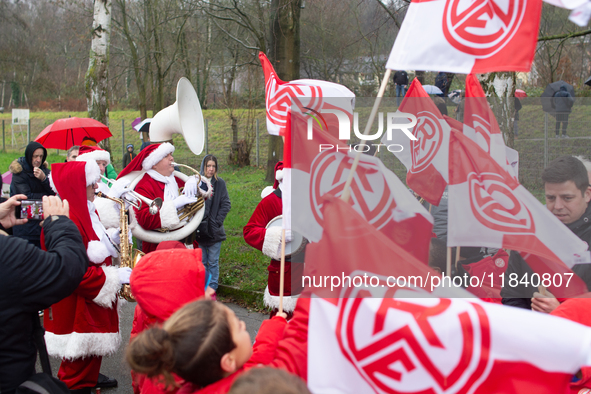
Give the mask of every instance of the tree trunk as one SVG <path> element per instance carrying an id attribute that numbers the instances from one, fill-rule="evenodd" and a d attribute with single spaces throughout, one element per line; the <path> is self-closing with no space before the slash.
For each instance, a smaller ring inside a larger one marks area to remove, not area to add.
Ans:
<path id="1" fill-rule="evenodd" d="M 89 117 L 95 119 L 108 126 L 108 75 L 109 53 L 111 14 L 112 5 L 111 0 L 94 0 L 94 16 L 93 20 L 91 49 L 89 59 L 89 67 L 85 77 L 87 104 Z M 102 144 L 105 149 L 110 151 L 110 145 L 108 139 Z"/>
<path id="2" fill-rule="evenodd" d="M 271 7 L 271 32 L 270 59 L 274 66 L 278 77 L 285 81 L 291 81 L 300 77 L 300 20 L 301 0 L 272 0 Z M 273 182 L 275 178 L 274 167 L 277 162 L 282 159 L 283 153 L 283 140 L 279 137 L 273 136 L 269 136 L 266 181 Z"/>
<path id="3" fill-rule="evenodd" d="M 425 83 L 424 76 L 425 78 L 425 71 L 415 71 L 415 75 L 417 79 L 418 79 L 420 83 L 424 85 Z"/>

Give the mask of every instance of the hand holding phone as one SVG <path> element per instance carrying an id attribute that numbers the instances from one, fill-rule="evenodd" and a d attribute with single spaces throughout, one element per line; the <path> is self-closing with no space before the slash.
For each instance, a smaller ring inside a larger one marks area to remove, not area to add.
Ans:
<path id="1" fill-rule="evenodd" d="M 34 220 L 38 221 L 43 220 L 43 205 L 42 200 L 29 200 L 25 199 L 20 201 L 21 202 L 20 206 L 15 206 L 15 215 L 16 219 L 21 219 Z"/>
<path id="2" fill-rule="evenodd" d="M 26 199 L 26 195 L 20 194 L 12 197 L 0 205 L 0 224 L 6 229 L 13 227 L 14 225 L 18 225 L 26 223 L 28 221 L 25 219 L 16 219 L 14 207 L 20 208 L 20 199 Z"/>

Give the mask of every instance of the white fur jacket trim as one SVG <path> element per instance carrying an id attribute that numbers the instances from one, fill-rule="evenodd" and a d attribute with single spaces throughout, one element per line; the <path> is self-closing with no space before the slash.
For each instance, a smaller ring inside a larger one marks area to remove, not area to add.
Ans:
<path id="1" fill-rule="evenodd" d="M 267 286 L 264 293 L 264 304 L 271 309 L 279 309 L 279 296 L 275 296 L 271 295 Z M 283 296 L 283 308 L 284 312 L 289 313 L 294 311 L 296 306 L 299 295 L 292 296 Z"/>
<path id="2" fill-rule="evenodd" d="M 117 268 L 112 266 L 102 266 L 102 268 L 106 277 L 105 281 L 99 293 L 93 300 L 96 304 L 101 306 L 105 308 L 112 309 L 117 299 L 117 294 L 121 286 L 118 275 Z"/>
<path id="3" fill-rule="evenodd" d="M 49 332 L 45 332 L 45 338 L 46 344 L 49 355 L 63 359 L 72 360 L 92 356 L 108 356 L 114 354 L 121 344 L 121 337 L 120 333 L 80 333 L 74 332 L 69 334 L 59 335 Z"/>
<path id="4" fill-rule="evenodd" d="M 118 228 L 120 224 L 120 210 L 118 209 L 119 205 L 113 201 L 105 198 L 95 197 L 94 204 L 101 222 L 106 229 L 113 228 Z"/>
<path id="5" fill-rule="evenodd" d="M 280 247 L 281 241 L 282 227 L 271 227 L 266 229 L 262 251 L 265 255 L 275 260 L 281 260 L 281 252 Z"/>
<path id="6" fill-rule="evenodd" d="M 173 201 L 164 201 L 162 205 L 161 209 L 159 213 L 160 217 L 161 225 L 162 228 L 167 228 L 171 229 L 176 227 L 180 222 L 178 217 L 177 210 L 175 206 Z"/>

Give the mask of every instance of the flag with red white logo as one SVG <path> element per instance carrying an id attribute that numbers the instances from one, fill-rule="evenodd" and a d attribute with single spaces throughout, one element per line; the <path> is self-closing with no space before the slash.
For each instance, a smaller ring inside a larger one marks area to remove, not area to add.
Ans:
<path id="1" fill-rule="evenodd" d="M 464 112 L 464 122 L 468 127 L 463 130 L 464 134 L 474 141 L 485 151 L 502 167 L 512 174 L 511 168 L 507 161 L 506 152 L 506 148 L 501 131 L 498 125 L 496 118 L 489 105 L 484 92 L 478 80 L 474 74 L 469 74 L 466 78 L 466 82 Z"/>
<path id="2" fill-rule="evenodd" d="M 341 111 L 352 117 L 355 94 L 343 85 L 320 80 L 303 79 L 286 82 L 279 79 L 272 65 L 264 53 L 260 52 L 259 56 L 265 76 L 265 95 L 267 132 L 272 135 L 284 135 L 288 124 L 288 115 L 291 111 L 292 105 L 302 113 L 313 114 L 325 113 L 324 119 L 331 123 L 339 124 L 335 115 L 326 113 L 327 111 Z"/>
<path id="3" fill-rule="evenodd" d="M 412 140 L 407 133 L 399 131 L 385 134 L 382 139 L 382 144 L 397 144 L 401 146 L 401 150 L 394 153 L 407 169 L 406 183 L 409 187 L 431 204 L 438 206 L 447 184 L 448 174 L 449 135 L 450 127 L 443 117 L 433 101 L 425 91 L 420 82 L 415 78 L 412 82 L 404 99 L 399 108 L 397 113 L 405 113 L 413 115 L 416 119 L 416 123 L 412 129 Z"/>
<path id="4" fill-rule="evenodd" d="M 542 0 L 515 0 L 504 2 L 497 0 L 486 1 L 448 0 L 412 0 L 385 67 L 394 70 L 421 70 L 442 71 L 467 74 L 472 73 L 485 73 L 499 71 L 529 71 L 535 54 L 542 4 Z"/>
<path id="5" fill-rule="evenodd" d="M 291 134 L 288 152 L 291 162 L 292 201 L 292 228 L 313 242 L 319 241 L 323 234 L 324 218 L 323 214 L 324 198 L 328 196 L 341 197 L 355 158 L 358 145 L 350 146 L 334 137 L 320 126 L 323 122 L 317 122 L 310 116 L 291 112 Z M 350 188 L 350 197 L 349 202 L 355 211 L 361 214 L 369 224 L 384 234 L 425 264 L 428 260 L 428 247 L 433 225 L 433 218 L 428 212 L 414 197 L 392 171 L 386 168 L 378 158 L 363 154 L 357 167 Z"/>
<path id="6" fill-rule="evenodd" d="M 566 275 L 574 264 L 589 263 L 590 258 L 587 244 L 580 239 L 565 226 L 529 192 L 475 143 L 463 134 L 452 131 L 450 142 L 450 174 L 448 212 L 448 246 L 479 246 L 510 249 L 521 252 L 524 257 L 533 270 L 540 275 L 547 273 Z M 549 286 L 550 292 L 558 297 L 573 296 L 587 291 L 583 282 L 575 275 L 569 285 Z"/>
<path id="7" fill-rule="evenodd" d="M 408 394 L 431 393 L 519 394 L 528 393 L 545 394 L 568 393 L 570 380 L 582 367 L 591 365 L 591 328 L 567 320 L 541 313 L 468 299 L 428 298 L 413 297 L 412 291 L 398 290 L 393 297 L 377 298 L 339 298 L 337 304 L 321 298 L 310 299 L 308 335 L 308 368 L 307 383 L 312 393 L 387 393 Z M 359 294 L 367 289 L 356 289 Z"/>
<path id="8" fill-rule="evenodd" d="M 308 331 L 308 386 L 313 393 L 545 393 L 566 393 L 571 378 L 581 367 L 591 363 L 591 329 L 569 321 L 544 314 L 469 299 L 465 290 L 451 287 L 437 287 L 440 276 L 405 251 L 372 226 L 347 203 L 328 195 L 323 206 L 324 232 L 321 241 L 307 246 L 304 279 L 308 276 L 307 289 L 319 297 L 311 299 Z M 317 278 L 329 278 L 329 283 L 319 284 Z"/>

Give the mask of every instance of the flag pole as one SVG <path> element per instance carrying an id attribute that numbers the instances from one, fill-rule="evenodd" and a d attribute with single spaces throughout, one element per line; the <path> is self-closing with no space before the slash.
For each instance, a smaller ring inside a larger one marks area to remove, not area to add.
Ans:
<path id="1" fill-rule="evenodd" d="M 451 277 L 451 267 L 452 251 L 452 247 L 447 247 L 447 253 L 446 266 L 446 270 L 447 276 Z"/>
<path id="2" fill-rule="evenodd" d="M 285 248 L 286 244 L 285 235 L 285 230 L 283 227 L 282 232 L 281 250 L 280 273 L 280 279 L 279 298 L 279 302 L 278 313 L 283 313 L 283 305 L 284 289 L 285 255 Z"/>
<path id="3" fill-rule="evenodd" d="M 461 247 L 459 246 L 457 246 L 456 249 L 456 253 L 455 264 L 456 270 L 457 272 L 457 268 L 460 256 L 460 251 Z"/>
<path id="4" fill-rule="evenodd" d="M 383 79 L 371 112 L 365 129 L 363 135 L 367 135 L 373 123 L 376 114 L 390 77 L 391 71 L 390 69 L 386 69 Z M 352 180 L 360 159 L 361 151 L 358 151 L 353 163 L 341 197 L 343 201 L 347 202 L 350 196 L 350 187 Z M 361 150 L 366 145 L 363 141 L 361 143 L 362 145 Z"/>

